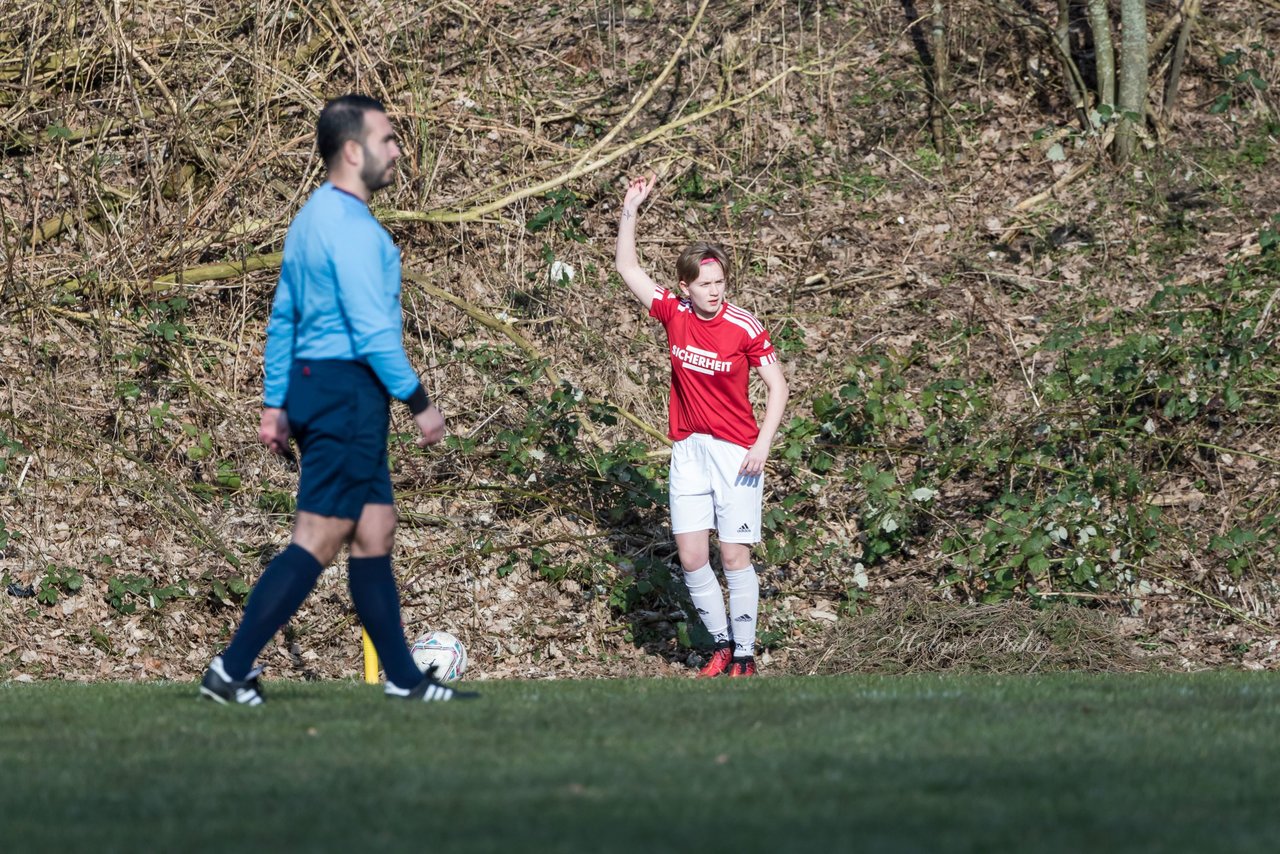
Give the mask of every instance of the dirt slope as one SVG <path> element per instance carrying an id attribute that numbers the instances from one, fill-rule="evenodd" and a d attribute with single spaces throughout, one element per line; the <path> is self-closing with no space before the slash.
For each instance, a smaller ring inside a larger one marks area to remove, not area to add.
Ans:
<path id="1" fill-rule="evenodd" d="M 611 273 L 614 228 L 624 176 L 654 168 L 664 181 L 642 221 L 641 251 L 656 277 L 670 277 L 676 251 L 695 236 L 723 241 L 738 263 L 733 299 L 765 319 L 784 353 L 796 419 L 770 468 L 776 517 L 761 561 L 766 596 L 761 627 L 775 672 L 809 667 L 838 642 L 832 624 L 911 590 L 956 606 L 989 598 L 985 575 L 959 571 L 945 534 L 1009 484 L 973 471 L 937 485 L 938 512 L 879 561 L 865 558 L 876 536 L 860 467 L 871 463 L 910 483 L 929 417 L 906 404 L 941 376 L 981 388 L 991 431 L 1031 429 L 1042 402 L 1036 383 L 1059 357 L 1042 346 L 1063 323 L 1135 315 L 1164 286 L 1210 284 L 1262 257 L 1268 217 L 1280 208 L 1275 17 L 1246 2 L 1221 3 L 1195 32 L 1177 114 L 1125 168 L 1113 167 L 1076 123 L 1049 56 L 978 2 L 956 4 L 950 19 L 946 158 L 933 149 L 928 81 L 908 18 L 899 4 L 718 2 L 697 4 L 371 3 L 357 10 L 284 1 L 237 8 L 156 0 L 117 19 L 30 1 L 0 18 L 0 266 L 6 322 L 0 326 L 0 672 L 15 678 L 192 678 L 227 639 L 246 587 L 283 543 L 296 471 L 255 444 L 263 332 L 285 227 L 320 176 L 310 132 L 324 98 L 358 88 L 383 99 L 405 138 L 403 178 L 376 201 L 406 261 L 406 340 L 455 437 L 449 446 L 421 454 L 396 439 L 392 466 L 404 519 L 397 556 L 409 633 L 444 627 L 466 639 L 479 677 L 682 674 L 689 659 L 661 498 L 666 369 L 660 339 Z M 1072 598 L 1102 611 L 1115 635 L 1177 667 L 1278 664 L 1274 524 L 1258 521 L 1244 570 L 1214 540 L 1275 507 L 1278 443 L 1266 417 L 1250 414 L 1196 435 L 1223 453 L 1142 458 L 1143 498 L 1184 535 L 1132 560 L 1123 586 Z M 267 661 L 277 675 L 351 676 L 359 671 L 359 638 L 340 565 L 333 567 Z M 902 420 L 859 442 L 831 445 L 834 468 L 814 473 L 821 403 L 877 358 L 872 378 L 901 377 Z M 555 260 L 576 271 L 570 282 L 548 278 Z M 1276 288 L 1264 268 L 1254 291 Z"/>

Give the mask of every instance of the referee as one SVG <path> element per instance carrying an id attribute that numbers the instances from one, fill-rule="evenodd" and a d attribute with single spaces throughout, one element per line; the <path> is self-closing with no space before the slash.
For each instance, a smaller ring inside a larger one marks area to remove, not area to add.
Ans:
<path id="1" fill-rule="evenodd" d="M 327 168 L 327 180 L 304 204 L 286 233 L 282 268 L 267 329 L 264 400 L 258 438 L 275 453 L 286 454 L 291 435 L 302 453 L 296 517 L 291 544 L 270 562 L 248 599 L 241 624 L 224 652 L 213 659 L 202 681 L 201 694 L 220 703 L 259 705 L 264 701 L 255 659 L 275 634 L 293 616 L 344 543 L 349 545 L 348 581 L 355 608 L 387 673 L 386 696 L 418 701 L 443 701 L 474 694 L 452 690 L 417 669 L 403 637 L 399 599 L 390 557 L 397 520 L 387 458 L 390 398 L 406 401 L 420 431 L 419 446 L 440 442 L 446 431 L 441 413 L 430 401 L 405 352 L 402 337 L 400 252 L 367 207 L 373 192 L 392 183 L 400 150 L 395 132 L 380 102 L 356 93 L 327 102 L 317 122 L 317 149 Z"/>

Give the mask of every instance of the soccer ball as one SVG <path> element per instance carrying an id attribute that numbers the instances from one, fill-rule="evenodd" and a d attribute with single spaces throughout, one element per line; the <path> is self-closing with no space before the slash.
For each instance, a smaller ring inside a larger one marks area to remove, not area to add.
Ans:
<path id="1" fill-rule="evenodd" d="M 417 666 L 425 673 L 434 666 L 434 676 L 438 681 L 447 683 L 456 681 L 463 676 L 467 665 L 467 655 L 465 647 L 460 640 L 449 632 L 441 631 L 432 631 L 418 638 L 411 648 L 412 656 Z"/>

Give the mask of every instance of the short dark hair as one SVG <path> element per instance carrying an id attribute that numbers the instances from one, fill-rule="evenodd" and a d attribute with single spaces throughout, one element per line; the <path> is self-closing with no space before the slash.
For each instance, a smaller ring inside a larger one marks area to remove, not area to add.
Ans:
<path id="1" fill-rule="evenodd" d="M 364 143 L 364 113 L 368 111 L 386 112 L 383 105 L 376 99 L 360 94 L 349 94 L 328 101 L 322 110 L 317 122 L 316 141 L 318 152 L 328 169 L 332 166 L 346 141 L 353 140 Z"/>
<path id="2" fill-rule="evenodd" d="M 677 260 L 676 269 L 678 280 L 686 285 L 697 280 L 700 274 L 701 265 L 705 261 L 713 260 L 719 263 L 724 273 L 726 284 L 728 284 L 730 275 L 730 267 L 727 252 L 718 244 L 699 241 L 692 244 L 682 252 Z"/>

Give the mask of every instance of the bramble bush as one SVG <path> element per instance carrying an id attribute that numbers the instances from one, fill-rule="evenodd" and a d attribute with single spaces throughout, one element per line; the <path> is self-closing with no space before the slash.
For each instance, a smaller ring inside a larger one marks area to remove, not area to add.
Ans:
<path id="1" fill-rule="evenodd" d="M 1267 335 L 1257 334 L 1275 294 L 1276 258 L 1269 254 L 1260 266 L 1234 265 L 1216 283 L 1162 286 L 1144 308 L 1096 322 L 1063 322 L 1042 342 L 1040 355 L 1052 358 L 1052 368 L 1035 382 L 1023 412 L 997 411 L 986 379 L 936 378 L 914 391 L 908 372 L 918 355 L 866 354 L 849 363 L 844 385 L 813 400 L 814 421 L 793 417 L 780 444 L 793 483 L 819 472 L 850 484 L 862 496 L 857 570 L 904 553 L 933 548 L 944 570 L 941 580 L 987 602 L 1015 595 L 1123 590 L 1136 582 L 1147 559 L 1183 537 L 1150 500 L 1174 471 L 1196 479 L 1195 461 L 1229 450 L 1217 444 L 1227 430 L 1265 424 L 1276 403 L 1280 366 Z M 1210 547 L 1234 576 L 1277 554 L 1277 520 L 1270 512 L 1253 524 L 1213 537 Z M 793 522 L 783 507 L 772 515 L 770 530 L 782 535 Z M 810 522 L 800 536 L 813 536 Z"/>

